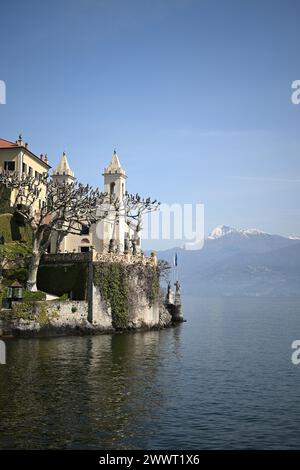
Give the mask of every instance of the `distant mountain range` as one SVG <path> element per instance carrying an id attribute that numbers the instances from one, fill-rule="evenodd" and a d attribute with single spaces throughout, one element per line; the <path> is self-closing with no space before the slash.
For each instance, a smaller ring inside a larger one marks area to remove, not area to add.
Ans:
<path id="1" fill-rule="evenodd" d="M 173 263 L 174 252 L 178 253 L 178 262 L 179 276 L 185 293 L 205 296 L 271 296 L 300 297 L 300 236 L 286 237 L 266 233 L 256 229 L 239 230 L 225 225 L 220 225 L 214 229 L 205 241 L 203 249 L 198 251 L 190 251 L 180 248 L 158 252 L 158 257 Z"/>

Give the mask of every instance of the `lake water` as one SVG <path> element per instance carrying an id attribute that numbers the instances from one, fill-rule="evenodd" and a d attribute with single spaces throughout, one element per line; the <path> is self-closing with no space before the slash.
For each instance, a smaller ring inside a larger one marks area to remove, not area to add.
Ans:
<path id="1" fill-rule="evenodd" d="M 300 367 L 291 363 L 291 342 L 300 338 L 300 301 L 257 299 L 196 299 L 186 298 L 184 302 L 185 315 L 188 322 L 168 330 L 107 336 L 7 340 L 7 365 L 0 365 L 0 448 L 135 449 L 179 448 L 183 449 L 236 448 L 300 448 Z"/>

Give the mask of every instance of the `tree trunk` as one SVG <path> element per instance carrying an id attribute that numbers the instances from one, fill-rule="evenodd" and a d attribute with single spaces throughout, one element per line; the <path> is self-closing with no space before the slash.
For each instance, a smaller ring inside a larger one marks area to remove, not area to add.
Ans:
<path id="1" fill-rule="evenodd" d="M 65 233 L 61 232 L 57 232 L 57 236 L 56 240 L 55 251 L 56 255 L 58 252 L 59 254 L 60 246 L 66 235 Z"/>
<path id="2" fill-rule="evenodd" d="M 27 284 L 27 289 L 30 291 L 37 291 L 37 275 L 40 262 L 41 258 L 41 251 L 40 247 L 39 238 L 34 236 L 33 240 L 32 255 L 29 268 Z"/>

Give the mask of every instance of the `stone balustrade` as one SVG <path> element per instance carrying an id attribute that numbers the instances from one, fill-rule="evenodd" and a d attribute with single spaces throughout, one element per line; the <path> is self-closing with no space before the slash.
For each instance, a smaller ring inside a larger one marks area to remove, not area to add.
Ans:
<path id="1" fill-rule="evenodd" d="M 147 266 L 147 265 L 155 267 L 157 266 L 157 258 L 155 252 L 149 257 L 145 256 L 144 254 L 140 253 L 134 255 L 130 253 L 100 253 L 93 251 L 93 262 L 112 262 L 126 264 L 138 264 L 142 265 Z"/>
<path id="2" fill-rule="evenodd" d="M 41 264 L 52 264 L 77 263 L 85 263 L 90 261 L 92 256 L 91 252 L 86 252 L 88 253 L 70 253 L 44 254 L 41 261 Z"/>
<path id="3" fill-rule="evenodd" d="M 96 262 L 104 262 L 128 264 L 138 264 L 146 266 L 150 266 L 157 267 L 157 258 L 156 253 L 153 252 L 150 257 L 146 256 L 142 253 L 139 253 L 134 255 L 130 253 L 99 253 L 94 250 L 87 253 L 68 253 L 48 254 L 44 254 L 42 258 L 42 264 L 53 264 L 76 263 L 86 263 L 91 261 Z"/>

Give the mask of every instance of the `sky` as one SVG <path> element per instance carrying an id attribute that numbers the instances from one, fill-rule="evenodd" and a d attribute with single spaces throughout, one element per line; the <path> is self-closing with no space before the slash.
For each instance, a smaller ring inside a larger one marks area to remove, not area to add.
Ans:
<path id="1" fill-rule="evenodd" d="M 0 7 L 0 79 L 6 82 L 6 105 L 0 105 L 0 137 L 15 141 L 20 131 L 35 154 L 47 153 L 54 168 L 64 150 L 78 179 L 96 186 L 102 186 L 102 173 L 115 147 L 128 176 L 127 189 L 131 192 L 153 197 L 165 203 L 205 204 L 205 233 L 220 224 L 243 228 L 255 227 L 271 233 L 300 234 L 300 107 L 291 103 L 292 81 L 300 79 L 299 28 L 300 1 L 295 0 L 63 0 L 50 2 L 3 0 Z"/>

